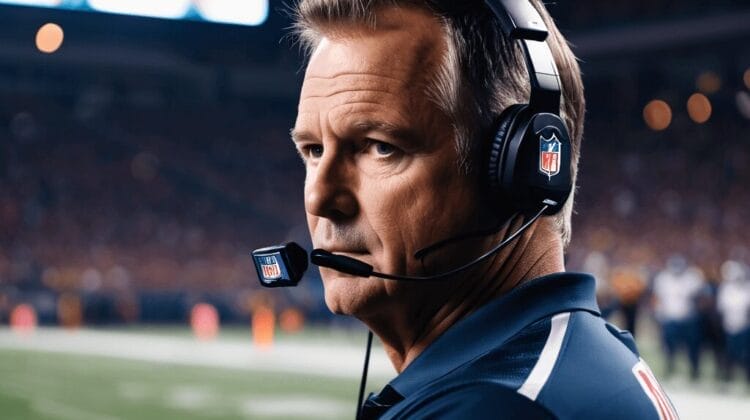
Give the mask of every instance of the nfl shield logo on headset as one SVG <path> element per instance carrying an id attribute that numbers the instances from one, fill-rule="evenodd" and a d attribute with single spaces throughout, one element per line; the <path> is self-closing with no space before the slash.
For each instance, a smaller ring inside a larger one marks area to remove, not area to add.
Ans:
<path id="1" fill-rule="evenodd" d="M 539 136 L 540 142 L 539 169 L 541 173 L 547 175 L 549 179 L 559 173 L 560 169 L 560 165 L 561 143 L 553 132 L 551 138 L 546 138 L 542 135 Z"/>
<path id="2" fill-rule="evenodd" d="M 282 274 L 281 269 L 275 256 L 267 256 L 261 257 L 261 268 L 263 276 L 265 280 L 272 280 L 280 278 Z"/>

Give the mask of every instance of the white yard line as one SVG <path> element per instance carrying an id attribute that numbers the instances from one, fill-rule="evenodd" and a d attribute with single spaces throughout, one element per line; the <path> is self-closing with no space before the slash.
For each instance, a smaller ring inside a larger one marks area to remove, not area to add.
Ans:
<path id="1" fill-rule="evenodd" d="M 39 328 L 33 334 L 26 336 L 16 334 L 7 329 L 0 329 L 0 349 L 8 349 L 112 357 L 123 359 L 175 364 L 261 371 L 274 371 L 344 378 L 358 378 L 362 365 L 364 348 L 341 342 L 330 343 L 312 341 L 275 343 L 271 349 L 256 348 L 248 341 L 226 339 L 209 342 L 201 342 L 189 337 L 176 337 L 126 332 L 114 332 L 82 329 L 74 332 L 52 328 Z M 384 353 L 375 351 L 371 360 L 370 372 L 374 377 L 388 378 L 396 375 Z"/>

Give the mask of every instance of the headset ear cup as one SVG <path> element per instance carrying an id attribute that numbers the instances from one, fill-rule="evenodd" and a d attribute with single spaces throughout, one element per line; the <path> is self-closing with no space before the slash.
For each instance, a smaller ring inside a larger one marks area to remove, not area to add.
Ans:
<path id="1" fill-rule="evenodd" d="M 506 152 L 511 132 L 513 131 L 518 114 L 527 107 L 522 104 L 514 104 L 504 110 L 498 118 L 497 129 L 494 133 L 490 142 L 487 169 L 488 182 L 490 198 L 493 203 L 497 203 L 502 202 L 502 198 L 506 193 L 504 190 L 501 178 L 504 171 L 504 162 L 506 158 Z"/>

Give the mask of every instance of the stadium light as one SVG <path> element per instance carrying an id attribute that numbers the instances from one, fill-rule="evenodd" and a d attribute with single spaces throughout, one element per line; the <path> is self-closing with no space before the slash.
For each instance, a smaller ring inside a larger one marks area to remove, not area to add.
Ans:
<path id="1" fill-rule="evenodd" d="M 687 109 L 689 117 L 695 122 L 699 124 L 705 123 L 710 118 L 712 111 L 712 106 L 710 100 L 704 95 L 700 93 L 695 93 L 687 100 Z"/>
<path id="2" fill-rule="evenodd" d="M 697 77 L 696 82 L 696 88 L 701 92 L 708 95 L 717 92 L 721 87 L 722 81 L 719 75 L 712 71 L 707 71 L 702 73 Z"/>
<path id="3" fill-rule="evenodd" d="M 40 27 L 36 34 L 35 40 L 36 46 L 40 52 L 49 54 L 53 53 L 59 49 L 63 42 L 64 36 L 64 31 L 60 26 L 54 23 L 46 23 Z"/>
<path id="4" fill-rule="evenodd" d="M 198 12 L 204 19 L 214 22 L 227 23 L 245 25 L 260 25 L 266 21 L 268 14 L 268 0 L 247 0 L 239 2 L 235 0 L 195 0 L 195 4 Z"/>
<path id="5" fill-rule="evenodd" d="M 185 18 L 191 6 L 191 0 L 88 0 L 89 7 L 97 11 L 119 14 L 133 15 L 173 19 Z"/>
<path id="6" fill-rule="evenodd" d="M 743 117 L 750 120 L 750 93 L 741 90 L 736 93 L 736 102 L 738 110 Z"/>
<path id="7" fill-rule="evenodd" d="M 649 128 L 655 131 L 660 131 L 666 129 L 671 124 L 672 116 L 672 111 L 669 105 L 664 100 L 654 99 L 645 106 L 643 110 L 643 117 L 645 122 Z"/>
<path id="8" fill-rule="evenodd" d="M 0 3 L 16 5 L 32 6 L 47 7 L 56 7 L 61 5 L 62 0 L 0 0 Z"/>

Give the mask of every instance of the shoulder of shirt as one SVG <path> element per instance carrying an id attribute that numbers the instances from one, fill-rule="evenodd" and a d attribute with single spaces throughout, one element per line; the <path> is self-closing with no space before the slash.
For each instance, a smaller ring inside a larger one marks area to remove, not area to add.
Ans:
<path id="1" fill-rule="evenodd" d="M 607 418 L 611 420 L 637 418 L 644 420 L 659 417 L 653 405 L 642 389 L 632 370 L 640 359 L 630 334 L 613 327 L 597 316 L 586 312 L 578 311 L 569 314 L 563 340 L 548 377 L 533 396 L 521 390 L 541 355 L 532 351 L 542 334 L 542 344 L 552 328 L 550 317 L 530 325 L 498 349 L 480 357 L 427 387 L 399 407 L 392 418 L 545 418 Z"/>
<path id="2" fill-rule="evenodd" d="M 644 420 L 658 417 L 657 411 L 639 383 L 634 370 L 641 360 L 630 332 L 620 330 L 597 316 L 584 312 L 574 312 L 570 315 L 564 340 L 553 369 L 535 400 L 560 418 L 607 418 L 611 420 L 637 418 Z"/>

